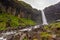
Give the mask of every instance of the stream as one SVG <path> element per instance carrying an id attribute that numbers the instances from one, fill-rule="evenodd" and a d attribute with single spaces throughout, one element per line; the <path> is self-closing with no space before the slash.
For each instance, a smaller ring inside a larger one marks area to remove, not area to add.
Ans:
<path id="1" fill-rule="evenodd" d="M 4 38 L 6 35 L 17 34 L 17 31 L 12 31 L 8 32 L 2 33 L 0 35 L 2 35 L 0 38 L 0 40 L 7 40 L 7 38 Z M 33 27 L 26 28 L 19 30 L 19 32 L 28 31 L 32 31 L 34 29 L 40 28 L 40 25 L 35 25 L 37 26 L 31 26 Z"/>

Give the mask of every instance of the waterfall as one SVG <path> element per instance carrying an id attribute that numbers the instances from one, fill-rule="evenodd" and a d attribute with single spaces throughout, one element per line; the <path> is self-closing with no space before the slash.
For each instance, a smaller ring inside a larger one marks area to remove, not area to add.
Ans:
<path id="1" fill-rule="evenodd" d="M 42 17 L 43 25 L 48 25 L 46 17 L 43 10 L 41 10 L 42 14 Z"/>

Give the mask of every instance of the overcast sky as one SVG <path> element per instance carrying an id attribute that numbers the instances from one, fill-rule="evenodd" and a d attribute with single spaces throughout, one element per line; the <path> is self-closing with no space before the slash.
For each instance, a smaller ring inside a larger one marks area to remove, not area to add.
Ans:
<path id="1" fill-rule="evenodd" d="M 34 8 L 41 9 L 39 10 L 43 9 L 44 9 L 44 8 L 57 3 L 60 2 L 60 0 L 22 0 L 29 4 Z"/>

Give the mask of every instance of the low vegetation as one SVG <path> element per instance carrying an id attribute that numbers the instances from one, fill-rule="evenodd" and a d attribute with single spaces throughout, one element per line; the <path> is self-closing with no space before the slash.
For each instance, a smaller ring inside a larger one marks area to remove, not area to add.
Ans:
<path id="1" fill-rule="evenodd" d="M 1 14 L 0 12 L 0 30 L 6 30 L 6 28 L 10 27 L 14 28 L 19 27 L 23 27 L 35 25 L 36 23 L 30 19 L 23 18 L 19 18 L 10 14 L 4 13 Z"/>
<path id="2" fill-rule="evenodd" d="M 41 37 L 44 38 L 53 38 L 55 36 L 60 36 L 60 22 L 54 22 L 56 23 L 52 23 L 48 25 L 45 25 L 43 29 L 46 31 L 42 31 L 40 34 Z"/>
<path id="3" fill-rule="evenodd" d="M 57 29 L 55 28 L 60 28 L 60 22 L 54 22 L 56 23 L 52 23 L 48 25 L 44 26 L 44 29 L 48 30 Z"/>

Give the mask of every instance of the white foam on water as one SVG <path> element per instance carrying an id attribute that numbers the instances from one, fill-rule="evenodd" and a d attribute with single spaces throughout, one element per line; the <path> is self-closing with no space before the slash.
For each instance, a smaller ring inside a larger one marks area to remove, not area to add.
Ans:
<path id="1" fill-rule="evenodd" d="M 8 40 L 2 36 L 1 38 L 0 36 L 0 40 Z"/>
<path id="2" fill-rule="evenodd" d="M 34 26 L 34 28 L 39 28 L 40 26 L 41 25 L 38 25 Z"/>
<path id="3" fill-rule="evenodd" d="M 3 40 L 7 40 L 5 37 Z"/>
<path id="4" fill-rule="evenodd" d="M 2 38 L 4 37 L 0 37 L 0 40 L 4 39 Z"/>

